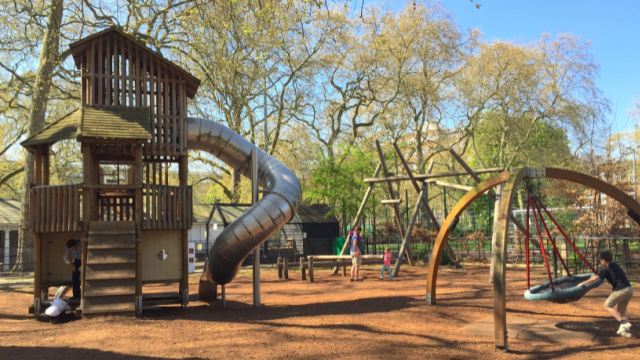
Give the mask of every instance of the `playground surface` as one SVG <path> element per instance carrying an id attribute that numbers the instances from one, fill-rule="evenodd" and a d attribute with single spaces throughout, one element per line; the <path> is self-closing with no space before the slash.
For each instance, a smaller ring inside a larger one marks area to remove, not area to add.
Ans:
<path id="1" fill-rule="evenodd" d="M 275 269 L 262 269 L 261 307 L 253 308 L 251 272 L 245 270 L 226 288 L 227 306 L 223 309 L 219 301 L 211 305 L 195 300 L 186 308 L 170 307 L 146 311 L 142 317 L 122 316 L 97 317 L 60 324 L 39 322 L 26 312 L 32 301 L 32 288 L 0 285 L 0 359 L 52 359 L 63 358 L 120 359 L 421 359 L 429 358 L 442 359 L 635 359 L 640 349 L 640 296 L 635 296 L 629 308 L 633 325 L 634 338 L 624 338 L 616 335 L 617 324 L 605 314 L 602 305 L 611 288 L 606 284 L 590 292 L 578 302 L 566 304 L 526 301 L 522 295 L 526 287 L 526 271 L 522 268 L 508 268 L 507 273 L 507 319 L 509 334 L 509 353 L 494 350 L 492 311 L 493 302 L 492 285 L 488 283 L 489 269 L 487 265 L 466 265 L 463 271 L 441 269 L 438 278 L 438 304 L 432 307 L 425 304 L 426 267 L 403 268 L 394 282 L 378 280 L 380 266 L 365 266 L 362 272 L 366 280 L 351 283 L 348 277 L 330 276 L 330 270 L 317 269 L 314 283 L 300 281 L 300 273 L 290 269 L 289 280 L 279 280 Z M 197 295 L 197 275 L 190 276 L 190 292 Z M 154 285 L 152 289 L 162 291 L 162 285 Z"/>

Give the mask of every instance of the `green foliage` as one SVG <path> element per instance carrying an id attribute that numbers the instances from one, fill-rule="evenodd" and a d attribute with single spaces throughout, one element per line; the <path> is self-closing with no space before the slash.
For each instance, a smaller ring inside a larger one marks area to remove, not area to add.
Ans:
<path id="1" fill-rule="evenodd" d="M 474 147 L 481 163 L 488 167 L 501 166 L 512 168 L 524 166 L 566 166 L 571 156 L 568 139 L 563 129 L 545 121 L 535 121 L 527 117 L 517 118 L 505 117 L 497 111 L 487 114 L 479 124 L 474 136 Z"/>
<path id="2" fill-rule="evenodd" d="M 375 153 L 366 153 L 354 146 L 349 145 L 341 150 L 340 155 L 335 158 L 320 154 L 317 166 L 312 173 L 312 177 L 304 193 L 304 198 L 311 202 L 320 203 L 327 203 L 331 205 L 333 215 L 340 216 L 354 217 L 357 213 L 358 208 L 367 185 L 362 180 L 374 172 L 376 164 Z"/>

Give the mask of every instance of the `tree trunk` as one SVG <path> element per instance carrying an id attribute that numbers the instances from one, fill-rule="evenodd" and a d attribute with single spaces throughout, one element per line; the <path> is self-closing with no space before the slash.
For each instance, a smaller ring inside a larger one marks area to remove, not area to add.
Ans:
<path id="1" fill-rule="evenodd" d="M 52 0 L 51 5 L 51 10 L 47 20 L 47 25 L 41 49 L 39 64 L 33 89 L 32 105 L 29 114 L 28 136 L 33 135 L 44 127 L 46 111 L 53 71 L 59 63 L 59 52 L 60 30 L 63 12 L 63 6 L 64 0 Z M 32 154 L 28 153 L 25 156 L 25 171 L 23 183 L 23 191 L 21 199 L 22 216 L 20 225 L 16 263 L 11 272 L 31 271 L 33 266 L 33 235 L 29 232 L 30 202 L 30 187 L 34 180 L 34 159 Z"/>

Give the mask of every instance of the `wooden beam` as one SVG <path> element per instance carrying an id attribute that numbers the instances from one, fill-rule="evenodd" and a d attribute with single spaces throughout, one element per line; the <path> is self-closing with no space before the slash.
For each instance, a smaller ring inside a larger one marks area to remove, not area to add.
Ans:
<path id="1" fill-rule="evenodd" d="M 405 230 L 397 204 L 393 204 L 394 211 L 397 223 L 400 230 L 401 237 L 405 237 Z M 381 164 L 384 171 L 385 176 L 389 175 L 386 164 L 382 150 L 380 144 L 378 140 L 376 140 L 376 146 Z M 395 197 L 391 180 L 386 180 L 386 182 L 389 193 L 391 199 L 395 199 Z M 409 249 L 407 247 L 406 251 L 407 259 L 410 265 L 413 266 L 414 264 L 413 258 Z"/>
<path id="2" fill-rule="evenodd" d="M 414 175 L 415 180 L 421 181 L 430 179 L 446 177 L 461 176 L 468 176 L 469 174 L 465 172 L 447 172 L 449 173 L 429 174 L 418 174 Z M 405 181 L 412 180 L 407 176 L 386 176 L 388 177 L 376 178 L 365 178 L 363 183 L 375 183 L 391 181 Z M 503 170 L 500 168 L 491 168 L 487 169 L 481 169 L 474 172 L 477 174 L 494 173 L 498 173 Z"/>
<path id="3" fill-rule="evenodd" d="M 469 191 L 474 187 L 459 184 L 455 184 L 447 182 L 439 181 L 435 180 L 431 180 L 427 183 L 431 183 L 439 186 L 451 188 L 464 191 Z"/>
<path id="4" fill-rule="evenodd" d="M 480 172 L 472 170 L 456 152 L 452 149 L 450 149 L 450 153 L 467 172 L 477 183 L 481 183 L 481 179 L 476 175 L 481 173 Z M 526 234 L 526 229 L 522 223 L 512 214 L 509 214 L 509 218 L 520 231 L 524 234 Z M 487 194 L 495 203 L 496 199 L 496 193 L 492 190 L 488 190 Z M 531 242 L 539 249 L 540 248 L 539 244 L 535 242 Z"/>
<path id="5" fill-rule="evenodd" d="M 421 188 L 418 184 L 409 166 L 405 160 L 403 155 L 396 143 L 394 141 L 393 145 L 396 152 L 415 189 L 420 195 L 418 201 L 422 203 L 431 219 L 437 231 L 440 231 L 440 226 L 427 201 L 424 196 L 424 194 L 428 193 L 428 189 L 425 185 Z M 463 268 L 457 259 L 453 250 L 447 242 L 446 249 L 452 261 L 458 270 Z M 394 271 L 394 276 L 398 275 L 400 261 L 398 263 L 397 267 Z M 429 165 L 428 173 L 430 174 L 433 168 L 433 161 Z M 415 223 L 415 220 L 407 230 L 410 234 Z"/>
<path id="6" fill-rule="evenodd" d="M 381 200 L 380 203 L 383 204 L 401 204 L 402 202 L 402 200 L 400 199 L 390 199 L 386 200 Z"/>

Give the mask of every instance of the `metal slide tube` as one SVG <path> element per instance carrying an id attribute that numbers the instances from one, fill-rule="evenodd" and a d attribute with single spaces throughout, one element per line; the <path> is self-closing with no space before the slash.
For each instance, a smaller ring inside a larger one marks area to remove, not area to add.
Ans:
<path id="1" fill-rule="evenodd" d="M 187 143 L 189 149 L 205 151 L 215 156 L 238 172 L 247 177 L 251 177 L 251 151 L 256 148 L 258 155 L 258 184 L 266 190 L 260 201 L 255 204 L 234 221 L 228 225 L 216 239 L 209 251 L 208 271 L 213 281 L 218 284 L 225 284 L 231 282 L 238 272 L 245 257 L 293 218 L 295 212 L 301 200 L 301 186 L 295 174 L 281 162 L 263 151 L 250 142 L 221 124 L 201 118 L 187 118 Z"/>

